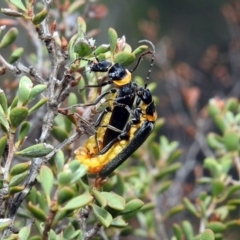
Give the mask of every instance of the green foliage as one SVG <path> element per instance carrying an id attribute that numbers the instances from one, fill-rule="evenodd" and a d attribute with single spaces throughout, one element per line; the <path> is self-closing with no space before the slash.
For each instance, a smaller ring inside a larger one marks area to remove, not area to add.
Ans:
<path id="1" fill-rule="evenodd" d="M 203 177 L 197 181 L 201 184 L 208 184 L 210 191 L 209 193 L 204 192 L 200 193 L 199 197 L 194 204 L 188 199 L 184 197 L 183 202 L 187 210 L 202 222 L 207 229 L 201 234 L 194 236 L 192 224 L 189 222 L 184 221 L 182 225 L 174 225 L 174 235 L 175 239 L 182 239 L 184 235 L 188 239 L 224 239 L 224 233 L 233 229 L 233 226 L 239 226 L 239 222 L 238 218 L 234 219 L 233 212 L 237 210 L 239 206 L 239 202 L 238 200 L 240 192 L 238 181 L 234 181 L 229 174 L 229 170 L 232 168 L 236 168 L 239 176 L 239 145 L 240 127 L 239 116 L 240 104 L 238 100 L 234 98 L 230 98 L 224 103 L 224 107 L 217 99 L 212 99 L 209 104 L 208 109 L 209 115 L 218 128 L 221 134 L 213 133 L 209 133 L 207 137 L 207 141 L 209 145 L 216 153 L 215 157 L 209 157 L 204 160 L 204 166 L 210 173 L 210 177 Z"/>
<path id="2" fill-rule="evenodd" d="M 18 35 L 18 31 L 17 28 L 11 28 L 3 37 L 0 43 L 0 50 L 1 48 L 5 48 L 7 47 L 15 41 Z"/>

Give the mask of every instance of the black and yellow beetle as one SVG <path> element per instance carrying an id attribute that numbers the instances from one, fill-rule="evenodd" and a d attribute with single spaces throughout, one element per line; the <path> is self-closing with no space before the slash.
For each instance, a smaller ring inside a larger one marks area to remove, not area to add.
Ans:
<path id="1" fill-rule="evenodd" d="M 149 43 L 152 47 L 154 51 L 148 51 L 140 55 L 138 59 L 137 63 L 133 69 L 129 71 L 118 63 L 112 64 L 109 60 L 104 60 L 100 61 L 96 58 L 97 62 L 91 62 L 90 71 L 97 72 L 107 72 L 108 80 L 103 82 L 98 85 L 88 85 L 84 88 L 91 87 L 101 87 L 110 84 L 114 84 L 115 88 L 113 88 L 99 96 L 93 103 L 83 105 L 79 104 L 78 106 L 88 106 L 95 105 L 99 102 L 104 98 L 109 97 L 116 100 L 106 108 L 102 113 L 96 122 L 95 127 L 97 128 L 105 114 L 111 112 L 111 116 L 107 124 L 113 128 L 106 128 L 105 132 L 102 136 L 103 140 L 102 145 L 104 147 L 108 145 L 112 140 L 117 138 L 120 132 L 113 130 L 116 129 L 122 131 L 127 123 L 130 116 L 130 114 L 125 107 L 121 106 L 127 106 L 128 108 L 132 108 L 139 87 L 136 83 L 132 82 L 132 72 L 135 71 L 144 55 L 148 54 L 152 54 L 152 58 L 151 63 L 146 80 L 147 83 L 153 64 L 155 51 L 152 43 L 146 40 L 139 41 Z M 99 148 L 100 153 L 103 154 L 104 152 Z M 145 89 L 147 85 L 145 83 Z"/>
<path id="2" fill-rule="evenodd" d="M 109 102 L 110 110 L 105 111 L 97 121 L 96 128 L 96 133 L 87 140 L 83 146 L 76 150 L 76 159 L 80 160 L 82 164 L 88 166 L 89 173 L 98 174 L 100 178 L 105 178 L 119 166 L 123 162 L 137 149 L 142 145 L 152 131 L 155 123 L 156 117 L 155 105 L 152 99 L 151 92 L 147 88 L 147 84 L 153 63 L 155 51 L 150 53 L 153 55 L 150 68 L 146 80 L 145 87 L 140 87 L 135 83 L 131 81 L 131 72 L 118 64 L 111 65 L 104 62 L 99 62 L 97 66 L 91 65 L 91 71 L 108 71 L 109 80 L 101 84 L 100 86 L 112 83 L 112 82 L 118 87 L 117 90 L 111 90 L 103 94 L 93 103 L 86 105 L 94 105 L 110 93 L 115 93 L 114 98 L 112 97 Z M 143 56 L 148 53 L 145 53 L 139 57 L 138 64 Z M 99 85 L 91 85 L 87 87 L 99 87 Z"/>

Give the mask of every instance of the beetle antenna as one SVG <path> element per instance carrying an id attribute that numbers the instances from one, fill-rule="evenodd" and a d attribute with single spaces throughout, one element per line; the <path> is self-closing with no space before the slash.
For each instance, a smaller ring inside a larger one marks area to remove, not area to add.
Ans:
<path id="1" fill-rule="evenodd" d="M 140 40 L 139 43 L 143 43 L 145 42 L 149 44 L 152 48 L 151 55 L 152 53 L 152 58 L 150 64 L 150 65 L 146 79 L 145 84 L 145 89 L 147 86 L 147 84 L 149 80 L 153 65 L 154 65 L 155 53 L 155 47 L 153 43 L 151 41 L 147 40 Z M 150 53 L 149 51 L 148 53 Z"/>
<path id="2" fill-rule="evenodd" d="M 135 71 L 139 65 L 142 59 L 144 58 L 142 57 L 148 54 L 153 54 L 152 51 L 149 51 L 145 52 L 140 55 L 136 64 L 132 70 L 130 70 L 131 73 Z"/>

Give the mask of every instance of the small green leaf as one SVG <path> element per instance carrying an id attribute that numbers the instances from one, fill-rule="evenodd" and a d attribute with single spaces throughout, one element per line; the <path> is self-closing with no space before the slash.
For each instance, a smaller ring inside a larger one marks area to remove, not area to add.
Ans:
<path id="1" fill-rule="evenodd" d="M 94 51 L 97 57 L 99 54 L 103 54 L 109 51 L 110 49 L 110 45 L 108 44 L 105 44 L 101 45 L 95 49 L 97 50 Z"/>
<path id="2" fill-rule="evenodd" d="M 55 138 L 60 142 L 62 142 L 67 139 L 69 138 L 69 136 L 67 132 L 62 127 L 54 126 L 52 129 L 52 133 Z"/>
<path id="3" fill-rule="evenodd" d="M 204 192 L 204 191 L 200 193 L 199 196 L 199 200 L 204 201 L 205 201 L 208 196 L 206 192 Z"/>
<path id="4" fill-rule="evenodd" d="M 88 169 L 89 168 L 84 165 L 82 165 L 76 170 L 78 171 L 73 172 L 72 176 L 71 183 L 75 183 L 76 182 L 84 176 L 86 175 Z"/>
<path id="5" fill-rule="evenodd" d="M 240 223 L 239 219 L 235 219 L 237 220 L 232 220 L 227 222 L 226 225 L 227 228 L 234 227 L 239 227 L 240 225 Z"/>
<path id="6" fill-rule="evenodd" d="M 25 120 L 28 115 L 28 108 L 24 107 L 15 107 L 15 108 L 11 110 L 10 115 L 10 120 L 13 127 L 16 128 Z"/>
<path id="7" fill-rule="evenodd" d="M 220 140 L 221 137 L 218 135 L 214 133 L 209 133 L 207 136 L 207 142 L 210 147 L 210 148 L 218 150 L 216 149 L 220 149 L 224 147 L 223 143 Z"/>
<path id="8" fill-rule="evenodd" d="M 118 228 L 123 228 L 129 225 L 128 224 L 128 223 L 124 221 L 121 217 L 116 217 L 118 218 L 114 218 L 111 223 L 111 226 Z"/>
<path id="9" fill-rule="evenodd" d="M 213 120 L 214 120 L 215 123 L 220 130 L 221 132 L 225 132 L 227 129 L 227 125 L 223 117 L 224 116 L 218 115 L 216 116 L 215 116 Z"/>
<path id="10" fill-rule="evenodd" d="M 239 142 L 239 137 L 237 132 L 232 130 L 230 131 L 225 132 L 223 137 L 224 143 L 225 146 L 228 151 L 236 151 L 238 150 Z"/>
<path id="11" fill-rule="evenodd" d="M 91 192 L 95 199 L 100 205 L 102 207 L 106 207 L 107 203 L 107 199 L 103 196 L 105 195 L 100 194 L 102 193 L 98 191 L 99 190 L 93 189 Z"/>
<path id="12" fill-rule="evenodd" d="M 9 63 L 11 63 L 11 64 L 15 62 L 22 56 L 24 52 L 24 48 L 20 47 L 20 48 L 15 49 L 12 53 L 9 59 Z"/>
<path id="13" fill-rule="evenodd" d="M 43 210 L 46 214 L 48 212 L 50 205 L 49 207 L 50 200 L 51 199 L 47 198 L 43 192 L 42 190 L 41 192 L 39 191 L 36 192 L 37 197 L 36 202 L 39 208 Z M 56 205 L 55 203 L 52 207 L 51 205 L 51 209 L 56 210 Z"/>
<path id="14" fill-rule="evenodd" d="M 28 239 L 31 229 L 31 227 L 29 226 L 24 226 L 26 227 L 22 227 L 19 233 L 19 236 L 20 240 L 28 240 L 29 238 Z"/>
<path id="15" fill-rule="evenodd" d="M 212 179 L 213 178 L 207 177 L 204 177 L 197 179 L 197 182 L 201 184 L 211 183 Z"/>
<path id="16" fill-rule="evenodd" d="M 15 17 L 26 17 L 26 15 L 24 15 L 24 14 L 12 9 L 8 8 L 1 8 L 1 12 L 6 15 L 8 16 Z M 0 35 L 2 33 L 1 29 L 0 31 Z"/>
<path id="17" fill-rule="evenodd" d="M 232 98 L 227 99 L 226 103 L 225 101 L 225 105 L 224 107 L 225 111 L 229 111 L 233 112 L 236 111 L 239 104 L 238 99 L 236 98 L 230 97 Z"/>
<path id="18" fill-rule="evenodd" d="M 10 187 L 9 190 L 9 194 L 12 195 L 24 190 L 25 188 L 25 187 L 23 184 L 22 186 L 18 186 Z"/>
<path id="19" fill-rule="evenodd" d="M 211 183 L 212 187 L 212 193 L 214 197 L 216 197 L 222 193 L 224 191 L 225 187 L 224 183 L 220 180 L 216 179 L 214 179 L 214 181 L 213 179 Z"/>
<path id="20" fill-rule="evenodd" d="M 212 197 L 211 196 L 207 196 L 204 200 L 203 202 L 206 209 L 207 207 L 208 209 L 208 207 L 210 204 L 212 200 Z"/>
<path id="21" fill-rule="evenodd" d="M 0 91 L 0 104 L 5 115 L 6 114 L 7 114 L 8 107 L 7 100 L 5 93 L 1 88 Z"/>
<path id="22" fill-rule="evenodd" d="M 184 209 L 184 206 L 180 204 L 178 205 L 177 205 L 171 208 L 164 216 L 164 218 L 168 218 L 179 213 L 180 211 L 181 213 Z"/>
<path id="23" fill-rule="evenodd" d="M 113 55 L 114 55 L 116 47 L 117 41 L 118 38 L 117 33 L 113 28 L 109 28 L 108 33 L 109 40 L 110 46 L 110 50 L 112 54 Z"/>
<path id="24" fill-rule="evenodd" d="M 64 162 L 65 164 L 65 159 L 63 151 L 59 150 L 61 151 L 58 151 L 54 157 L 54 161 L 57 168 L 57 171 L 58 173 L 62 171 L 63 170 Z"/>
<path id="25" fill-rule="evenodd" d="M 72 36 L 69 42 L 68 47 L 69 54 L 70 60 L 74 61 L 75 59 L 76 61 L 77 55 L 74 51 L 74 44 L 76 41 L 78 37 L 78 35 L 76 34 Z"/>
<path id="26" fill-rule="evenodd" d="M 46 215 L 42 209 L 34 205 L 30 202 L 28 204 L 28 208 L 29 210 L 36 219 L 42 222 L 45 222 L 46 220 Z"/>
<path id="27" fill-rule="evenodd" d="M 1 218 L 0 221 L 0 229 L 3 230 L 9 226 L 11 225 L 12 221 L 12 219 L 8 218 Z"/>
<path id="28" fill-rule="evenodd" d="M 133 199 L 126 203 L 125 209 L 120 213 L 123 214 L 127 214 L 135 212 L 142 208 L 142 207 L 144 204 L 144 202 L 139 199 Z"/>
<path id="29" fill-rule="evenodd" d="M 26 171 L 30 168 L 31 162 L 23 162 L 25 163 L 20 163 L 13 166 L 10 172 L 10 175 L 13 176 L 20 174 Z"/>
<path id="30" fill-rule="evenodd" d="M 212 118 L 216 117 L 215 116 L 220 114 L 221 113 L 221 109 L 220 108 L 217 104 L 215 99 L 210 99 L 209 104 L 207 108 L 209 116 Z"/>
<path id="31" fill-rule="evenodd" d="M 71 15 L 75 13 L 73 12 L 79 11 L 79 8 L 87 2 L 83 1 L 75 1 L 73 2 L 72 2 L 66 10 L 66 15 L 69 16 L 73 16 Z"/>
<path id="32" fill-rule="evenodd" d="M 74 45 L 74 52 L 78 54 L 79 57 L 83 57 L 88 56 L 91 52 L 91 48 L 87 42 L 83 41 L 77 41 Z"/>
<path id="33" fill-rule="evenodd" d="M 45 156 L 51 152 L 52 152 L 53 148 L 53 146 L 49 144 L 44 143 L 40 143 L 24 149 L 16 152 L 16 155 L 26 157 L 33 158 L 37 157 L 41 157 Z"/>
<path id="34" fill-rule="evenodd" d="M 35 15 L 32 20 L 33 24 L 36 25 L 40 24 L 46 17 L 48 13 L 49 12 L 45 9 L 43 9 L 43 10 Z"/>
<path id="35" fill-rule="evenodd" d="M 78 36 L 80 37 L 84 34 L 82 33 L 86 33 L 87 26 L 85 20 L 83 18 L 79 17 L 78 17 L 77 21 L 78 29 Z"/>
<path id="36" fill-rule="evenodd" d="M 223 157 L 219 159 L 221 166 L 222 173 L 228 174 L 229 171 L 232 167 L 232 162 L 233 164 L 232 158 L 229 154 L 229 156 L 226 155 L 224 156 Z"/>
<path id="37" fill-rule="evenodd" d="M 133 53 L 136 57 L 137 56 L 141 54 L 147 50 L 148 48 L 148 46 L 146 45 L 142 45 L 140 46 L 136 49 L 133 51 Z"/>
<path id="38" fill-rule="evenodd" d="M 41 184 L 42 187 L 44 192 L 47 197 L 50 197 L 50 195 L 53 185 L 54 182 L 54 178 L 52 170 L 48 167 L 44 165 L 42 165 L 38 179 Z"/>
<path id="39" fill-rule="evenodd" d="M 226 230 L 226 225 L 224 223 L 220 222 L 210 222 L 212 223 L 208 223 L 206 227 L 210 229 L 215 233 L 220 233 Z"/>
<path id="40" fill-rule="evenodd" d="M 53 224 L 54 225 L 55 225 L 61 221 L 63 219 L 65 219 L 69 216 L 71 216 L 74 210 L 60 210 L 62 211 L 58 211 L 54 219 Z"/>
<path id="41" fill-rule="evenodd" d="M 87 205 L 92 202 L 94 198 L 93 197 L 93 196 L 88 193 L 85 193 L 81 195 L 70 200 L 62 209 L 63 210 L 68 210 L 81 208 Z"/>
<path id="42" fill-rule="evenodd" d="M 101 192 L 101 195 L 105 198 L 107 199 L 107 205 L 111 208 L 117 210 L 124 210 L 125 206 L 125 199 L 122 197 L 112 192 Z"/>
<path id="43" fill-rule="evenodd" d="M 176 238 L 176 240 L 180 240 L 184 239 L 182 230 L 181 229 L 179 225 L 177 224 L 173 224 L 173 228 L 174 234 Z"/>
<path id="44" fill-rule="evenodd" d="M 204 167 L 208 169 L 212 173 L 214 178 L 219 178 L 221 174 L 221 170 L 220 167 L 221 167 L 215 158 L 206 158 L 204 161 Z"/>
<path id="45" fill-rule="evenodd" d="M 190 222 L 188 221 L 183 221 L 182 224 L 182 228 L 187 240 L 192 240 L 194 236 L 194 234 L 192 226 Z"/>
<path id="46" fill-rule="evenodd" d="M 232 199 L 228 201 L 228 205 L 240 205 L 240 199 Z"/>
<path id="47" fill-rule="evenodd" d="M 58 192 L 58 202 L 60 205 L 63 204 L 68 201 L 74 197 L 74 191 L 69 186 L 65 186 L 61 188 Z"/>
<path id="48" fill-rule="evenodd" d="M 75 230 L 69 237 L 69 239 L 82 239 L 82 231 L 80 230 L 75 231 L 77 230 Z M 80 238 L 78 237 L 81 236 Z"/>
<path id="49" fill-rule="evenodd" d="M 23 76 L 20 80 L 18 92 L 18 106 L 24 105 L 25 102 L 29 99 L 30 93 L 32 89 L 33 85 L 32 80 L 25 76 Z"/>
<path id="50" fill-rule="evenodd" d="M 132 51 L 132 47 L 127 43 L 125 43 L 124 49 L 124 53 L 125 52 L 131 53 Z M 124 38 L 123 37 L 118 40 L 122 41 Z M 125 40 L 124 39 L 124 41 L 125 41 Z"/>
<path id="51" fill-rule="evenodd" d="M 81 232 L 81 230 L 77 230 L 77 232 L 74 227 L 72 227 L 74 226 L 69 224 L 64 230 L 63 235 L 64 239 L 70 240 L 73 239 L 80 239 L 76 237 L 78 237 L 78 236 Z"/>
<path id="52" fill-rule="evenodd" d="M 103 209 L 98 206 L 94 204 L 92 204 L 93 212 L 96 217 L 101 223 L 103 226 L 108 227 L 109 227 L 112 221 L 112 217 L 111 214 L 104 209 Z"/>
<path id="53" fill-rule="evenodd" d="M 154 210 L 156 206 L 155 205 L 153 202 L 151 202 L 144 204 L 144 206 L 139 210 L 142 212 L 146 212 Z"/>
<path id="54" fill-rule="evenodd" d="M 121 64 L 123 66 L 128 66 L 134 62 L 135 60 L 135 55 L 133 53 L 121 52 L 117 54 L 114 61 L 117 63 Z"/>
<path id="55" fill-rule="evenodd" d="M 27 11 L 26 7 L 24 5 L 21 0 L 8 0 L 10 3 L 14 5 L 18 8 L 25 12 Z"/>
<path id="56" fill-rule="evenodd" d="M 61 186 L 65 186 L 69 185 L 72 179 L 72 172 L 70 170 L 66 170 L 64 171 L 59 173 L 58 176 L 58 182 L 60 185 Z"/>
<path id="57" fill-rule="evenodd" d="M 22 123 L 20 131 L 18 140 L 19 142 L 23 141 L 25 137 L 26 137 L 29 132 L 30 128 L 30 126 L 29 122 L 26 121 Z"/>
<path id="58" fill-rule="evenodd" d="M 7 144 L 8 138 L 6 135 L 0 138 L 0 156 L 2 156 L 6 146 Z"/>
<path id="59" fill-rule="evenodd" d="M 167 175 L 175 172 L 179 169 L 180 169 L 182 165 L 180 164 L 182 163 L 177 163 L 179 162 L 175 163 L 174 163 L 169 166 L 167 166 L 162 169 L 161 169 L 160 173 L 156 176 L 157 180 L 161 179 Z"/>
<path id="60" fill-rule="evenodd" d="M 42 237 L 38 235 L 37 235 L 30 237 L 29 240 L 42 240 Z"/>
<path id="61" fill-rule="evenodd" d="M 170 155 L 167 160 L 167 163 L 171 164 L 172 163 L 178 159 L 183 153 L 184 152 L 180 149 L 177 150 L 170 154 Z"/>
<path id="62" fill-rule="evenodd" d="M 47 85 L 43 84 L 37 84 L 39 85 L 35 85 L 31 90 L 29 98 L 29 102 L 31 102 L 33 100 L 43 92 L 47 89 Z"/>
<path id="63" fill-rule="evenodd" d="M 72 160 L 72 161 L 68 163 L 69 170 L 70 168 L 72 172 L 75 172 L 80 168 L 81 164 L 79 160 Z"/>
<path id="64" fill-rule="evenodd" d="M 106 54 L 99 54 L 98 57 L 99 61 L 106 60 L 107 58 Z"/>
<path id="65" fill-rule="evenodd" d="M 31 203 L 36 204 L 37 200 L 37 191 L 35 187 L 32 187 L 31 191 L 30 192 L 26 197 L 27 202 L 33 202 Z"/>
<path id="66" fill-rule="evenodd" d="M 53 230 L 52 228 L 49 233 L 48 240 L 61 240 L 59 238 Z"/>
<path id="67" fill-rule="evenodd" d="M 229 214 L 230 209 L 231 210 L 234 210 L 235 208 L 235 206 L 231 205 L 233 206 L 229 205 L 224 205 L 220 207 L 219 206 L 216 210 L 215 208 L 214 215 L 219 216 L 219 219 L 223 221 L 224 220 L 226 219 Z"/>
<path id="68" fill-rule="evenodd" d="M 18 31 L 17 28 L 14 27 L 12 28 L 5 34 L 0 43 L 0 48 L 4 48 L 7 47 L 14 42 L 18 35 Z"/>
<path id="69" fill-rule="evenodd" d="M 69 225 L 64 229 L 63 236 L 65 239 L 70 239 L 68 240 L 72 239 L 70 237 L 75 231 L 74 227 L 71 225 Z"/>
<path id="70" fill-rule="evenodd" d="M 9 111 L 10 111 L 17 106 L 18 102 L 18 97 L 16 96 L 12 101 L 11 105 L 10 106 Z"/>
<path id="71" fill-rule="evenodd" d="M 166 181 L 162 183 L 161 184 L 159 188 L 156 192 L 159 194 L 163 193 L 164 192 L 168 189 L 170 189 L 168 188 L 172 185 L 172 181 Z"/>
<path id="72" fill-rule="evenodd" d="M 233 185 L 227 188 L 226 192 L 219 200 L 219 201 L 223 201 L 235 193 L 235 192 L 240 190 L 240 186 L 239 184 L 237 185 Z"/>
<path id="73" fill-rule="evenodd" d="M 189 211 L 194 215 L 197 217 L 200 217 L 200 215 L 196 208 L 195 207 L 189 200 L 188 198 L 183 198 L 183 202 L 184 204 L 188 210 Z"/>
<path id="74" fill-rule="evenodd" d="M 215 240 L 215 237 L 213 231 L 211 229 L 208 229 L 204 230 L 204 231 L 201 235 L 200 240 Z"/>
<path id="75" fill-rule="evenodd" d="M 27 171 L 24 172 L 15 176 L 11 178 L 9 185 L 9 187 L 13 187 L 18 185 L 23 182 L 26 177 L 28 173 Z"/>
<path id="76" fill-rule="evenodd" d="M 1 104 L 0 107 L 0 122 L 5 129 L 5 131 L 3 128 L 4 132 L 8 133 L 10 127 L 5 115 L 5 114 L 3 110 Z"/>
<path id="77" fill-rule="evenodd" d="M 31 114 L 38 109 L 44 105 L 48 100 L 48 98 L 42 98 L 39 102 L 34 105 L 29 111 L 29 116 Z"/>

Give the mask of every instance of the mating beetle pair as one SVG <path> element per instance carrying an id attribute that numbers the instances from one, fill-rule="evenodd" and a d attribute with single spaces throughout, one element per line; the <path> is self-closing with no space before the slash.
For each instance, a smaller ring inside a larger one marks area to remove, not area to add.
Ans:
<path id="1" fill-rule="evenodd" d="M 83 106 L 88 106 L 95 105 L 104 99 L 109 104 L 99 116 L 94 126 L 96 130 L 94 134 L 85 142 L 84 146 L 76 150 L 76 158 L 83 164 L 87 166 L 89 173 L 97 174 L 102 180 L 110 174 L 130 156 L 136 150 L 141 146 L 153 130 L 156 117 L 155 105 L 153 101 L 151 93 L 147 87 L 147 82 L 153 65 L 155 50 L 151 42 L 144 40 L 152 45 L 153 51 L 149 51 L 142 54 L 139 58 L 136 65 L 132 71 L 130 71 L 117 63 L 113 64 L 109 61 L 106 60 L 100 61 L 96 58 L 97 62 L 90 65 L 90 70 L 94 72 L 106 72 L 107 74 L 108 80 L 98 85 L 88 85 L 85 87 L 100 87 L 109 84 L 114 84 L 115 88 L 113 88 L 99 96 L 93 103 L 82 105 Z M 152 53 L 152 59 L 144 87 L 140 87 L 137 83 L 132 82 L 132 73 L 137 67 L 144 55 Z"/>

